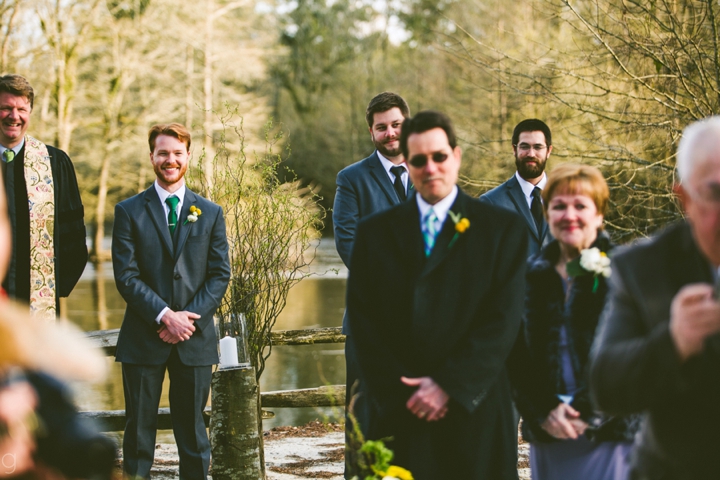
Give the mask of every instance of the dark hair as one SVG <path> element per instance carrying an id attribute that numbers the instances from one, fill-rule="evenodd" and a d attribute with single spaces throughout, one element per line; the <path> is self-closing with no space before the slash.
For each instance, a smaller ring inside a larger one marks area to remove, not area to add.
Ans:
<path id="1" fill-rule="evenodd" d="M 15 74 L 7 74 L 9 75 L 0 76 L 0 93 L 9 93 L 16 96 L 21 96 L 27 98 L 32 111 L 34 100 L 34 93 L 33 89 L 25 77 Z"/>
<path id="2" fill-rule="evenodd" d="M 165 135 L 174 137 L 186 144 L 187 150 L 190 151 L 191 139 L 191 135 L 187 129 L 182 124 L 176 123 L 171 123 L 169 124 L 159 124 L 155 125 L 149 130 L 148 141 L 151 153 L 154 152 L 156 138 L 161 135 Z"/>
<path id="3" fill-rule="evenodd" d="M 408 154 L 408 137 L 414 133 L 422 133 L 437 128 L 443 129 L 447 135 L 449 146 L 454 149 L 457 145 L 456 141 L 456 137 L 452 123 L 449 117 L 441 112 L 429 110 L 425 110 L 420 112 L 413 117 L 405 119 L 402 125 L 400 139 L 400 149 L 407 160 Z"/>
<path id="4" fill-rule="evenodd" d="M 408 118 L 410 114 L 409 108 L 405 100 L 400 96 L 391 92 L 382 92 L 374 97 L 370 102 L 366 110 L 366 120 L 369 127 L 372 128 L 374 120 L 374 114 L 388 111 L 394 108 L 399 108 L 404 118 Z"/>
<path id="5" fill-rule="evenodd" d="M 552 136 L 549 127 L 542 121 L 538 119 L 526 119 L 518 123 L 513 132 L 512 139 L 512 145 L 517 145 L 518 143 L 520 134 L 524 132 L 540 131 L 544 134 L 546 143 L 548 146 L 552 145 Z"/>

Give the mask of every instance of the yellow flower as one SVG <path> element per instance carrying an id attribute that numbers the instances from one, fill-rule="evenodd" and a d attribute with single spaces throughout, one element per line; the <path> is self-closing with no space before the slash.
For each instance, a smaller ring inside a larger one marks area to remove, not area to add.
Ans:
<path id="1" fill-rule="evenodd" d="M 383 476 L 393 478 L 400 480 L 414 480 L 411 472 L 401 467 L 392 465 L 387 470 Z"/>
<path id="2" fill-rule="evenodd" d="M 196 215 L 198 215 L 198 216 L 202 214 L 202 211 L 200 209 L 196 209 Z"/>
<path id="3" fill-rule="evenodd" d="M 191 206 L 189 210 L 190 210 L 191 213 L 195 213 L 198 209 L 194 205 L 192 206 Z"/>
<path id="4" fill-rule="evenodd" d="M 466 218 L 462 218 L 456 223 L 455 228 L 458 233 L 463 233 L 468 229 L 470 225 L 470 221 Z"/>

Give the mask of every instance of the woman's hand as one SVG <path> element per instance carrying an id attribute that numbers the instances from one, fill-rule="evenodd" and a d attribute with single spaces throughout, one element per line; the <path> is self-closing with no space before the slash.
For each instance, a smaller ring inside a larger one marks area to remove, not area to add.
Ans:
<path id="1" fill-rule="evenodd" d="M 554 410 L 552 410 L 541 426 L 546 431 L 552 436 L 558 439 L 577 439 L 579 435 L 582 435 L 587 427 L 587 423 L 580 419 L 580 413 L 569 405 L 561 402 Z"/>

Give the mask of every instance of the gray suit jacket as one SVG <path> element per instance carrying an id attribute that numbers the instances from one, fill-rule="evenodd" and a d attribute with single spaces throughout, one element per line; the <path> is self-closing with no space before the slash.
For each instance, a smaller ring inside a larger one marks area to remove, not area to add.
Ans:
<path id="1" fill-rule="evenodd" d="M 117 287 L 127 306 L 118 341 L 116 361 L 135 364 L 156 365 L 166 362 L 173 346 L 161 340 L 157 332 L 159 326 L 154 319 L 167 306 L 176 311 L 190 311 L 202 316 L 195 323 L 196 329 L 190 339 L 177 344 L 178 355 L 183 364 L 190 366 L 212 365 L 218 362 L 217 341 L 213 320 L 213 316 L 227 288 L 230 272 L 225 224 L 221 207 L 187 189 L 175 234 L 176 248 L 170 235 L 164 210 L 156 191 L 152 185 L 148 190 L 118 204 L 115 209 L 112 249 L 113 268 Z M 193 204 L 203 212 L 194 223 L 185 223 Z"/>
<path id="2" fill-rule="evenodd" d="M 528 257 L 532 256 L 539 252 L 543 246 L 549 243 L 553 238 L 549 231 L 547 222 L 543 221 L 542 231 L 539 232 L 531 213 L 521 187 L 514 174 L 509 180 L 481 196 L 480 200 L 511 210 L 520 214 L 524 219 L 528 229 Z"/>
<path id="3" fill-rule="evenodd" d="M 401 202 L 376 152 L 368 157 L 341 170 L 336 178 L 337 188 L 333 209 L 333 219 L 335 243 L 338 252 L 345 265 L 349 268 L 351 255 L 358 221 L 370 215 L 385 210 Z M 409 181 L 408 190 L 412 188 Z"/>
<path id="4" fill-rule="evenodd" d="M 645 241 L 614 256 L 610 284 L 610 298 L 600 323 L 593 351 L 590 374 L 591 392 L 601 410 L 614 414 L 646 412 L 646 420 L 636 444 L 633 461 L 638 479 L 689 480 L 717 477 L 717 465 L 711 461 L 720 449 L 720 334 L 715 334 L 706 339 L 704 351 L 680 364 L 669 328 L 672 302 L 678 291 L 688 284 L 714 282 L 710 264 L 696 246 L 688 223 L 681 222 L 668 228 L 649 241 Z"/>

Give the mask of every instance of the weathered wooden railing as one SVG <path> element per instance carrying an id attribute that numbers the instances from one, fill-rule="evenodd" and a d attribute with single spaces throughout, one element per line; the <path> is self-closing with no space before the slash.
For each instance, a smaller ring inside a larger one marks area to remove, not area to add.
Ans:
<path id="1" fill-rule="evenodd" d="M 261 404 L 263 408 L 320 407 L 345 406 L 345 385 L 336 385 L 302 389 L 267 392 L 261 393 Z M 345 343 L 345 338 L 340 327 L 328 327 L 324 328 L 276 331 L 271 333 L 271 346 Z M 84 416 L 98 420 L 104 431 L 122 431 L 125 426 L 125 410 L 109 411 L 82 412 Z M 98 347 L 103 349 L 106 355 L 115 356 L 119 329 L 109 330 L 88 332 L 87 336 Z M 172 429 L 169 408 L 160 408 L 158 419 L 158 429 Z M 207 407 L 204 413 L 205 423 L 209 425 L 211 407 Z"/>

